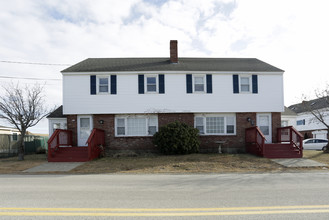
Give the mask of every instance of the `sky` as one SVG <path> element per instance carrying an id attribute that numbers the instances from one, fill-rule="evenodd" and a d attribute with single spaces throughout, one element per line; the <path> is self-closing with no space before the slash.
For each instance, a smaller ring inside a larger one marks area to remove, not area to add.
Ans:
<path id="1" fill-rule="evenodd" d="M 108 57 L 169 57 L 169 40 L 178 40 L 178 57 L 256 58 L 284 70 L 284 104 L 287 106 L 301 102 L 303 94 L 313 98 L 315 89 L 324 89 L 329 82 L 328 71 L 329 31 L 329 1 L 323 0 L 177 0 L 17 0 L 0 0 L 0 87 L 5 86 L 11 83 L 18 83 L 22 86 L 32 86 L 36 83 L 44 85 L 44 97 L 48 107 L 53 108 L 62 104 L 62 84 L 60 71 L 87 58 Z M 28 130 L 35 133 L 48 133 L 47 119 Z M 0 125 L 7 125 L 4 121 L 0 121 Z M 5 94 L 1 87 L 0 95 Z"/>

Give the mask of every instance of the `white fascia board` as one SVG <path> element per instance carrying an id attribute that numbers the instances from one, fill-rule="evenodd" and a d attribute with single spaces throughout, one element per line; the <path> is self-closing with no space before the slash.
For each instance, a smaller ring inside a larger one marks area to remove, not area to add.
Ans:
<path id="1" fill-rule="evenodd" d="M 264 75 L 283 75 L 284 72 L 266 72 L 246 71 L 109 71 L 105 72 L 62 72 L 62 75 L 103 75 L 116 74 L 125 75 L 146 74 L 221 74 L 225 75 L 238 74 L 245 74 L 249 75 L 253 74 Z"/>

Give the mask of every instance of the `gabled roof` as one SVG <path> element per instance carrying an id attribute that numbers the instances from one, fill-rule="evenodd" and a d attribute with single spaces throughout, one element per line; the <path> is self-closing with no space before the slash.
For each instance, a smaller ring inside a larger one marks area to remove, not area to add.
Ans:
<path id="1" fill-rule="evenodd" d="M 67 117 L 63 115 L 63 107 L 62 105 L 56 109 L 47 116 L 47 118 L 65 118 Z"/>
<path id="2" fill-rule="evenodd" d="M 255 58 L 179 58 L 178 63 L 171 63 L 169 58 L 89 58 L 63 70 L 62 73 L 73 72 L 111 72 L 146 71 L 207 71 L 242 72 L 284 72 L 284 71 L 269 64 Z"/>
<path id="3" fill-rule="evenodd" d="M 285 105 L 284 110 L 285 111 L 281 114 L 284 116 L 297 116 L 297 113 L 293 111 L 287 107 Z"/>
<path id="4" fill-rule="evenodd" d="M 323 97 L 325 98 L 312 99 L 314 100 L 307 101 L 289 106 L 289 110 L 290 109 L 295 112 L 298 113 L 306 112 L 310 109 L 311 110 L 315 110 L 320 109 L 329 108 L 329 97 Z"/>

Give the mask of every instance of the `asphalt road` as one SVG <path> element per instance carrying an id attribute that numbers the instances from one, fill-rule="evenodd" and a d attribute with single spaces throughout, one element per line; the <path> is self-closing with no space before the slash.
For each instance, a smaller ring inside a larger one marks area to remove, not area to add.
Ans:
<path id="1" fill-rule="evenodd" d="M 329 219 L 329 172 L 318 173 L 290 173 L 268 174 L 230 174 L 188 175 L 0 175 L 0 219 L 220 219 Z"/>

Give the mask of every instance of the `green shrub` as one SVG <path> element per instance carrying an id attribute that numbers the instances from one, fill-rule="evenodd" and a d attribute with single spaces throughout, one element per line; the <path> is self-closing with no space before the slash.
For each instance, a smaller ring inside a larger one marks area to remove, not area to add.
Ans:
<path id="1" fill-rule="evenodd" d="M 199 133 L 198 129 L 192 127 L 187 125 L 187 124 L 176 121 L 160 128 L 158 132 L 154 134 L 154 138 L 153 140 L 154 144 L 158 147 L 161 153 L 166 154 L 184 154 L 197 153 L 199 150 L 200 141 L 199 138 Z"/>

